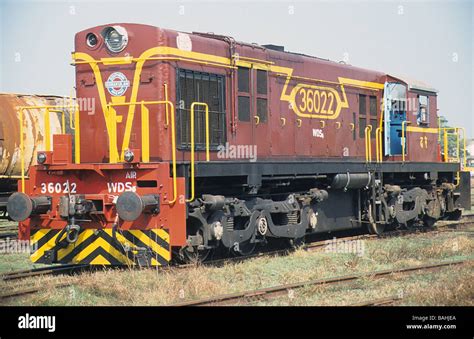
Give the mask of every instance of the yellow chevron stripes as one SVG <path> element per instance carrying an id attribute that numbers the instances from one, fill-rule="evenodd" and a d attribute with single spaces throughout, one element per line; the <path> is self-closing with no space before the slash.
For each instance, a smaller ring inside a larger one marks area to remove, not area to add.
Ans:
<path id="1" fill-rule="evenodd" d="M 90 232 L 83 232 L 81 233 L 80 233 L 76 242 L 65 248 L 62 248 L 57 251 L 57 258 L 60 260 L 70 253 L 78 246 L 84 241 L 91 235 Z"/>
<path id="2" fill-rule="evenodd" d="M 140 231 L 130 231 L 133 235 L 137 237 L 142 243 L 152 248 L 154 252 L 158 253 L 160 255 L 164 258 L 169 261 L 171 259 L 170 257 L 170 253 L 168 250 L 164 249 L 160 246 L 157 243 L 144 233 Z"/>
<path id="3" fill-rule="evenodd" d="M 92 265 L 110 265 L 111 263 L 101 255 L 98 255 L 97 257 L 93 259 L 90 263 Z"/>
<path id="4" fill-rule="evenodd" d="M 59 232 L 56 232 L 56 234 L 42 246 L 35 251 L 31 254 L 31 260 L 34 262 L 39 262 L 38 260 L 43 256 L 45 251 L 51 248 L 55 247 L 55 241 L 59 234 Z M 31 248 L 33 248 L 36 246 L 36 242 L 33 246 L 35 246 Z"/>
<path id="5" fill-rule="evenodd" d="M 31 261 L 38 263 L 87 264 L 94 265 L 147 265 L 156 266 L 167 265 L 171 259 L 170 244 L 170 239 L 168 231 L 163 229 L 143 230 L 119 230 L 115 232 L 111 229 L 82 229 L 78 236 L 77 241 L 71 244 L 66 241 L 65 233 L 58 239 L 61 230 L 42 229 L 31 232 L 30 240 L 31 248 Z"/>
<path id="6" fill-rule="evenodd" d="M 51 230 L 47 229 L 40 229 L 42 230 L 38 230 L 35 234 L 31 236 L 30 241 L 30 246 L 32 246 L 35 244 L 42 238 Z"/>

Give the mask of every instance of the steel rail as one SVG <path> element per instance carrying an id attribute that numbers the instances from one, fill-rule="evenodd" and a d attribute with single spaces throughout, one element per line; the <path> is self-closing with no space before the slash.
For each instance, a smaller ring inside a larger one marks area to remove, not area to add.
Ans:
<path id="1" fill-rule="evenodd" d="M 0 300 L 8 299 L 8 298 L 26 295 L 29 294 L 37 293 L 46 289 L 43 287 L 39 286 L 37 287 L 33 287 L 24 289 L 20 289 L 16 290 L 3 294 L 0 295 Z M 59 283 L 53 283 L 55 284 L 48 286 L 51 287 L 57 288 L 70 286 L 73 282 L 61 282 Z"/>
<path id="2" fill-rule="evenodd" d="M 371 234 L 363 234 L 352 236 L 345 236 L 336 239 L 343 241 L 366 240 L 380 240 L 399 236 L 400 237 L 416 236 L 423 234 L 437 234 L 449 231 L 455 231 L 466 224 L 470 224 L 474 222 L 474 215 L 468 215 L 473 220 L 457 221 L 448 222 L 447 224 L 439 225 L 432 229 L 396 230 L 387 232 L 381 235 Z M 243 256 L 232 257 L 212 260 L 196 263 L 181 264 L 170 267 L 173 268 L 184 269 L 199 266 L 221 266 L 230 263 L 242 262 L 249 259 L 273 256 L 282 256 L 292 252 L 295 249 L 287 248 L 282 249 L 272 250 L 259 252 Z M 300 247 L 302 250 L 309 251 L 315 251 L 324 248 L 332 238 L 310 242 Z"/>
<path id="3" fill-rule="evenodd" d="M 352 236 L 346 236 L 337 239 L 346 241 L 361 240 L 379 240 L 397 236 L 407 236 L 425 234 L 433 234 L 442 233 L 448 231 L 455 231 L 460 226 L 474 222 L 474 215 L 467 215 L 462 218 L 470 217 L 473 220 L 467 220 L 450 223 L 438 226 L 434 229 L 428 229 L 421 232 L 418 230 L 395 230 L 381 235 L 369 234 L 363 234 Z M 289 248 L 279 249 L 260 252 L 244 256 L 216 259 L 198 263 L 178 264 L 178 265 L 158 267 L 160 270 L 177 269 L 186 269 L 199 266 L 206 266 L 219 267 L 231 263 L 237 263 L 256 258 L 276 256 L 282 256 L 291 253 L 293 249 Z M 90 265 L 64 264 L 65 265 L 51 266 L 10 272 L 0 273 L 0 278 L 4 281 L 9 281 L 38 276 L 50 275 L 63 272 L 66 273 L 90 267 Z M 309 251 L 316 251 L 324 248 L 332 238 L 321 240 L 308 243 L 301 247 L 302 250 Z"/>
<path id="4" fill-rule="evenodd" d="M 397 301 L 399 301 L 403 299 L 402 297 L 398 296 L 390 296 L 392 297 L 379 298 L 371 300 L 364 301 L 343 306 L 350 307 L 356 307 L 371 306 L 375 306 L 390 305 Z"/>
<path id="5" fill-rule="evenodd" d="M 67 271 L 72 271 L 84 268 L 91 267 L 88 265 L 66 264 L 68 265 L 51 266 L 47 267 L 43 267 L 26 270 L 8 272 L 0 274 L 3 281 L 8 281 L 38 276 L 55 274 L 56 273 Z"/>
<path id="6" fill-rule="evenodd" d="M 468 260 L 455 260 L 436 263 L 396 269 L 390 269 L 358 274 L 341 276 L 307 281 L 282 285 L 266 288 L 215 296 L 196 300 L 185 301 L 169 305 L 170 306 L 183 306 L 226 305 L 234 303 L 238 301 L 245 301 L 250 299 L 252 301 L 256 300 L 266 299 L 288 293 L 288 291 L 305 287 L 310 286 L 333 284 L 352 281 L 367 277 L 376 278 L 387 276 L 392 274 L 413 272 L 425 270 L 432 270 L 455 265 L 459 265 L 472 261 Z"/>

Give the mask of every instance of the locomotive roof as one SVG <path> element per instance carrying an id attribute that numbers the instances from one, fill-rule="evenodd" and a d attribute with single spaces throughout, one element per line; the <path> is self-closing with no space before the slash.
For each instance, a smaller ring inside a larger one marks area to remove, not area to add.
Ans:
<path id="1" fill-rule="evenodd" d="M 261 45 L 256 43 L 252 43 L 237 41 L 231 36 L 221 35 L 212 33 L 194 32 L 191 33 L 187 32 L 181 32 L 183 33 L 197 35 L 208 38 L 215 39 L 223 41 L 233 41 L 238 45 L 250 47 L 255 48 L 259 48 L 268 51 L 270 55 L 275 54 L 273 55 L 283 54 L 289 56 L 293 56 L 313 59 L 318 61 L 324 63 L 334 66 L 344 68 L 348 68 L 370 73 L 373 73 L 379 76 L 387 75 L 385 73 L 374 70 L 363 68 L 356 66 L 350 65 L 343 61 L 336 61 L 320 57 L 297 52 L 288 51 L 284 49 L 284 46 L 272 44 L 265 44 Z"/>

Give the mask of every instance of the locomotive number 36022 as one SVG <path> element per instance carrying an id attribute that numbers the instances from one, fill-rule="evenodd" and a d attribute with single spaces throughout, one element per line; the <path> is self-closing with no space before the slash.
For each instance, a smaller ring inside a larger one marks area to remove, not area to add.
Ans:
<path id="1" fill-rule="evenodd" d="M 332 115 L 334 112 L 334 104 L 335 100 L 333 92 L 322 90 L 317 89 L 301 88 L 298 92 L 300 98 L 300 103 L 298 107 L 301 112 L 306 112 L 311 113 Z"/>
<path id="2" fill-rule="evenodd" d="M 41 193 L 76 193 L 77 184 L 75 183 L 69 183 L 65 182 L 67 183 L 41 183 Z"/>

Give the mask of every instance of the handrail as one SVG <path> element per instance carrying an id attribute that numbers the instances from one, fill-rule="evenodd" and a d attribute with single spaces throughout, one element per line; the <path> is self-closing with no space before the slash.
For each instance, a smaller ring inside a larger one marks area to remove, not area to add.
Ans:
<path id="1" fill-rule="evenodd" d="M 449 142 L 448 135 L 456 135 L 456 149 L 457 153 L 456 154 L 455 161 L 461 162 L 460 149 L 460 136 L 459 131 L 462 130 L 464 138 L 463 147 L 463 165 L 466 166 L 467 164 L 467 155 L 466 146 L 465 133 L 465 129 L 461 127 L 447 127 L 439 129 L 443 132 L 444 149 L 444 161 L 449 162 L 451 158 L 449 156 Z M 447 132 L 449 131 L 454 131 L 454 133 Z"/>
<path id="2" fill-rule="evenodd" d="M 383 161 L 383 152 L 382 143 L 383 135 L 382 133 L 383 131 L 381 127 L 378 127 L 376 130 L 376 159 L 377 163 L 382 163 Z"/>
<path id="3" fill-rule="evenodd" d="M 93 59 L 89 61 L 76 61 L 76 57 L 73 53 L 73 61 L 71 65 L 92 64 L 114 65 L 118 65 L 131 64 L 132 62 L 151 61 L 181 61 L 185 62 L 192 63 L 214 67 L 219 67 L 233 69 L 237 69 L 237 67 L 222 63 L 216 62 L 203 61 L 185 57 L 177 57 L 173 56 L 157 57 L 139 58 L 131 57 L 104 58 L 98 59 Z"/>
<path id="4" fill-rule="evenodd" d="M 407 145 L 406 134 L 405 129 L 406 131 L 406 125 L 411 123 L 412 122 L 406 120 L 402 122 L 402 136 L 401 140 L 402 152 L 402 161 L 405 162 L 406 147 Z"/>
<path id="5" fill-rule="evenodd" d="M 209 138 L 209 109 L 207 103 L 201 102 L 193 102 L 191 105 L 190 113 L 191 147 L 191 194 L 190 198 L 185 201 L 189 202 L 193 201 L 195 197 L 195 143 L 194 122 L 194 110 L 195 106 L 204 106 L 205 108 L 206 145 L 206 161 L 210 161 Z"/>
<path id="6" fill-rule="evenodd" d="M 372 125 L 370 125 L 366 127 L 364 131 L 365 135 L 365 144 L 366 158 L 366 162 L 371 162 L 372 160 L 371 140 L 371 137 Z"/>
<path id="7" fill-rule="evenodd" d="M 45 150 L 48 151 L 50 150 L 50 125 L 49 112 L 58 112 L 62 113 L 62 132 L 65 133 L 65 120 L 64 109 L 72 106 L 70 105 L 38 105 L 36 106 L 19 106 L 18 109 L 19 113 L 20 133 L 20 151 L 21 173 L 20 177 L 21 179 L 21 189 L 23 193 L 25 190 L 25 168 L 24 145 L 24 111 L 30 109 L 45 110 L 44 116 L 45 132 Z"/>
<path id="8" fill-rule="evenodd" d="M 169 125 L 169 118 L 168 105 L 165 105 L 165 116 L 166 122 L 165 127 L 166 129 Z M 165 101 L 168 101 L 168 96 L 167 85 L 165 82 L 164 87 L 164 93 Z"/>
<path id="9" fill-rule="evenodd" d="M 146 101 L 134 102 L 114 103 L 110 103 L 106 106 L 109 110 L 112 106 L 118 106 L 141 105 L 141 118 L 142 126 L 141 124 L 142 134 L 142 162 L 149 162 L 149 111 L 146 105 L 157 105 L 164 104 L 166 107 L 170 107 L 171 125 L 172 158 L 173 186 L 173 200 L 168 200 L 168 204 L 171 205 L 175 203 L 177 199 L 177 180 L 176 157 L 176 143 L 175 122 L 174 105 L 171 101 L 167 100 L 163 100 L 159 101 Z"/>
<path id="10" fill-rule="evenodd" d="M 75 162 L 76 164 L 80 164 L 80 153 L 81 155 L 80 148 L 80 114 L 79 107 L 76 107 L 75 114 L 75 127 L 74 131 L 75 145 Z"/>
<path id="11" fill-rule="evenodd" d="M 466 168 L 467 166 L 467 158 L 466 141 L 466 131 L 464 127 L 459 127 L 458 130 L 461 130 L 463 134 L 463 168 Z"/>
<path id="12" fill-rule="evenodd" d="M 45 128 L 45 151 L 50 151 L 51 149 L 51 145 L 50 128 L 50 113 L 53 112 L 57 113 L 61 113 L 62 133 L 63 134 L 65 134 L 65 114 L 63 110 L 56 109 L 47 107 L 45 107 L 44 120 L 44 125 L 49 127 Z"/>

